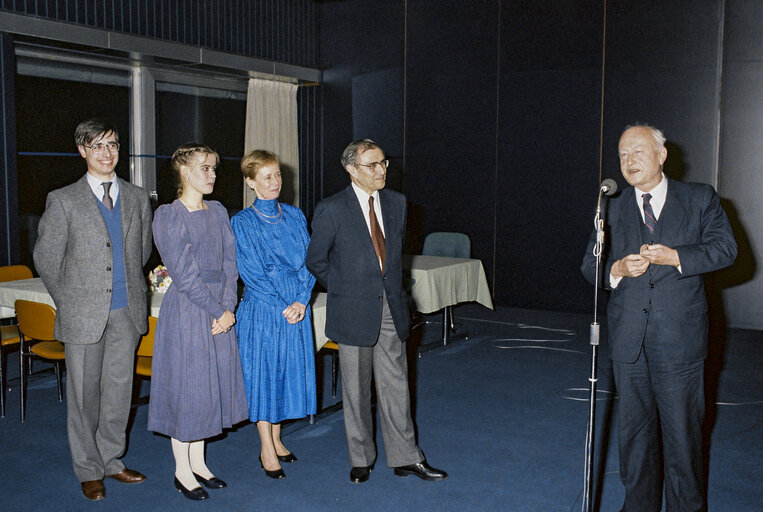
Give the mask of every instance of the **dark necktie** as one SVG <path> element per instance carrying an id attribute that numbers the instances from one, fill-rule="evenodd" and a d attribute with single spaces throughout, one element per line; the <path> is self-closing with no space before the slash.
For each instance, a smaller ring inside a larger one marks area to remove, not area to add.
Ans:
<path id="1" fill-rule="evenodd" d="M 647 193 L 642 195 L 643 200 L 644 220 L 645 224 L 649 231 L 653 233 L 655 229 L 657 220 L 652 207 L 650 203 L 651 198 L 652 198 L 651 194 Z"/>
<path id="2" fill-rule="evenodd" d="M 380 262 L 382 271 L 383 272 L 386 252 L 385 240 L 383 232 L 378 222 L 374 208 L 374 200 L 373 196 L 369 196 L 369 216 L 372 239 L 376 254 Z"/>
<path id="3" fill-rule="evenodd" d="M 104 189 L 104 195 L 102 199 L 104 206 L 110 210 L 112 210 L 114 205 L 112 199 L 110 195 L 110 189 L 112 185 L 112 182 L 103 182 L 102 185 Z"/>

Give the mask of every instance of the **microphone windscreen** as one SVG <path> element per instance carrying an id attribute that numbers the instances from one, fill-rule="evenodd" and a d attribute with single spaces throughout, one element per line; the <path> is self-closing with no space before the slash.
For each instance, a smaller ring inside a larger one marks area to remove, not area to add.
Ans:
<path id="1" fill-rule="evenodd" d="M 603 180 L 601 184 L 601 190 L 608 196 L 610 196 L 617 192 L 618 187 L 617 182 L 610 178 L 606 178 L 608 179 Z"/>

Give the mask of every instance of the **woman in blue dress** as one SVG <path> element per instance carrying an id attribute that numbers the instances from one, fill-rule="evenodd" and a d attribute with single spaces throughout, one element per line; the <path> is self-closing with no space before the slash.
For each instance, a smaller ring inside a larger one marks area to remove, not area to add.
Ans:
<path id="1" fill-rule="evenodd" d="M 172 158 L 172 167 L 179 181 L 178 199 L 156 210 L 153 223 L 154 241 L 173 281 L 162 301 L 156 330 L 152 363 L 152 377 L 147 429 L 169 436 L 175 461 L 175 486 L 185 497 L 195 500 L 206 499 L 208 494 L 200 485 L 213 489 L 225 488 L 226 483 L 215 477 L 205 464 L 204 440 L 247 418 L 247 412 L 242 373 L 235 332 L 232 328 L 235 322 L 234 312 L 237 300 L 237 271 L 235 257 L 235 244 L 226 209 L 218 201 L 203 201 L 203 195 L 213 192 L 219 155 L 207 146 L 191 143 L 177 149 Z"/>
<path id="2" fill-rule="evenodd" d="M 246 286 L 243 299 L 236 313 L 236 327 L 250 417 L 257 425 L 261 443 L 260 462 L 267 475 L 273 478 L 285 477 L 280 462 L 295 462 L 297 458 L 281 443 L 280 422 L 289 419 L 302 418 L 316 412 L 316 392 L 312 325 L 309 302 L 315 279 L 304 266 L 309 237 L 305 216 L 298 208 L 278 202 L 282 181 L 277 155 L 267 151 L 257 150 L 248 153 L 242 158 L 241 167 L 247 185 L 254 190 L 257 197 L 253 205 L 234 216 L 231 221 L 236 240 L 236 250 L 239 272 Z"/>

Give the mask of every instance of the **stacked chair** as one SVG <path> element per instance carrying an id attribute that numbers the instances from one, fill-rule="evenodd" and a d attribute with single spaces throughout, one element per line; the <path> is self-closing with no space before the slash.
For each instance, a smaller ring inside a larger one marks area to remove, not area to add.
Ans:
<path id="1" fill-rule="evenodd" d="M 10 349 L 17 349 L 20 343 L 18 328 L 16 324 L 15 318 L 9 320 L 8 325 L 0 325 L 0 385 L 3 389 L 0 389 L 0 417 L 5 417 L 5 412 L 6 374 L 6 360 L 7 354 Z M 9 266 L 0 266 L 0 282 L 14 281 L 25 279 L 29 279 L 33 277 L 31 270 L 26 265 L 11 265 Z"/>

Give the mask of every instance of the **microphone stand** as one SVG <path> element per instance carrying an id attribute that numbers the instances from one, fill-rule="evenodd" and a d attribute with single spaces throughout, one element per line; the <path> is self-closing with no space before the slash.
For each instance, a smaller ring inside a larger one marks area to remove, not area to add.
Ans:
<path id="1" fill-rule="evenodd" d="M 601 200 L 604 189 L 600 187 L 599 191 L 595 218 L 594 222 L 596 234 L 596 241 L 592 253 L 596 257 L 594 291 L 594 305 L 593 320 L 590 325 L 589 337 L 591 348 L 591 374 L 589 378 L 590 386 L 588 419 L 586 441 L 585 445 L 584 492 L 582 507 L 583 512 L 591 512 L 592 508 L 591 497 L 593 478 L 593 453 L 595 422 L 596 388 L 598 379 L 597 372 L 598 349 L 600 338 L 600 325 L 598 321 L 598 300 L 600 267 L 601 257 L 604 245 L 604 237 L 603 220 L 601 216 Z"/>

